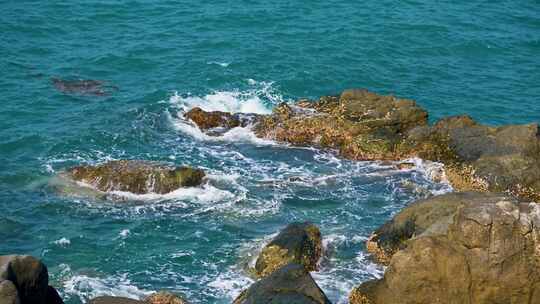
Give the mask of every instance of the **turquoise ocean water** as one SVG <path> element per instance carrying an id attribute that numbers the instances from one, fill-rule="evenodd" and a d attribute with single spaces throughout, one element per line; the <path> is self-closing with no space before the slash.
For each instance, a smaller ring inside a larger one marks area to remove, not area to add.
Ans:
<path id="1" fill-rule="evenodd" d="M 380 276 L 383 269 L 368 261 L 363 243 L 372 231 L 413 199 L 450 190 L 449 186 L 429 180 L 430 164 L 419 162 L 416 170 L 399 171 L 377 163 L 352 162 L 336 158 L 333 152 L 293 148 L 254 138 L 249 129 L 239 129 L 218 140 L 209 138 L 182 119 L 182 112 L 196 105 L 209 110 L 268 113 L 278 102 L 337 93 L 346 88 L 361 87 L 414 99 L 430 112 L 431 121 L 447 115 L 467 113 L 483 123 L 496 124 L 538 122 L 540 118 L 540 3 L 536 1 L 334 1 L 90 1 L 3 1 L 0 6 L 0 253 L 28 253 L 42 258 L 49 267 L 52 282 L 69 303 L 83 303 L 96 295 L 119 295 L 139 298 L 152 291 L 165 289 L 185 295 L 192 303 L 228 303 L 251 282 L 244 269 L 271 236 L 290 221 L 309 220 L 320 225 L 327 250 L 315 279 L 334 303 L 346 303 L 349 289 L 363 281 Z M 56 172 L 73 165 L 99 163 L 113 159 L 144 159 L 204 167 L 211 177 L 202 188 L 180 190 L 165 196 L 130 196 L 123 204 L 60 196 L 47 185 Z M 65 94 L 54 88 L 51 78 L 103 80 L 119 89 L 108 96 Z"/>

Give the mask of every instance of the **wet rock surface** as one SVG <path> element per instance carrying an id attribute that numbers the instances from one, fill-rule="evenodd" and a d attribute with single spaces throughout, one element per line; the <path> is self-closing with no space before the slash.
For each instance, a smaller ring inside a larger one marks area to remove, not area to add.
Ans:
<path id="1" fill-rule="evenodd" d="M 61 174 L 63 177 L 84 183 L 92 186 L 101 191 L 123 191 L 137 194 L 156 193 L 163 194 L 171 192 L 182 187 L 192 187 L 200 185 L 205 175 L 204 170 L 187 167 L 175 167 L 168 165 L 154 162 L 133 160 L 118 160 L 95 166 L 80 166 L 69 169 Z"/>
<path id="2" fill-rule="evenodd" d="M 55 289 L 48 285 L 48 274 L 47 267 L 40 261 L 32 256 L 12 255 L 0 256 L 0 295 L 5 296 L 6 303 L 35 304 L 59 304 L 63 303 Z"/>
<path id="3" fill-rule="evenodd" d="M 406 208 L 387 225 L 378 230 L 380 244 L 385 244 L 384 235 L 389 239 L 388 243 L 401 246 L 401 250 L 394 253 L 389 260 L 389 265 L 382 279 L 363 283 L 350 294 L 350 304 L 367 303 L 378 304 L 391 303 L 540 303 L 540 205 L 533 202 L 520 201 L 510 196 L 480 193 L 468 193 L 466 194 L 450 194 L 423 201 Z"/>
<path id="4" fill-rule="evenodd" d="M 316 225 L 307 222 L 305 223 L 294 223 L 290 224 L 285 228 L 268 244 L 264 247 L 257 260 L 255 267 L 256 275 L 260 277 L 268 275 L 283 266 L 290 263 L 296 263 L 303 266 L 308 271 L 313 271 L 317 270 L 317 263 L 322 254 L 322 242 L 320 230 Z"/>
<path id="5" fill-rule="evenodd" d="M 263 304 L 267 303 L 278 304 L 329 304 L 330 302 L 323 292 L 317 285 L 309 273 L 303 265 L 295 264 L 287 264 L 255 283 L 251 285 L 248 289 L 244 291 L 234 300 L 233 304 Z"/>

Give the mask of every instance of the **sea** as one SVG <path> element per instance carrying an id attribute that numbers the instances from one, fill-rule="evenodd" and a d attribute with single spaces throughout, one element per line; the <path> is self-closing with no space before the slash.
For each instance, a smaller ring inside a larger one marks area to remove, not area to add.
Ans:
<path id="1" fill-rule="evenodd" d="M 95 296 L 110 295 L 139 299 L 162 289 L 182 295 L 191 303 L 229 303 L 254 281 L 248 273 L 262 247 L 289 223 L 309 221 L 319 225 L 323 237 L 324 253 L 317 271 L 311 275 L 333 303 L 347 303 L 350 290 L 362 282 L 383 276 L 385 267 L 375 264 L 365 250 L 365 241 L 373 231 L 414 200 L 453 191 L 448 183 L 435 177 L 442 165 L 412 158 L 413 167 L 400 169 L 389 163 L 352 161 L 340 158 L 335 151 L 289 145 L 255 137 L 250 128 L 235 128 L 218 138 L 207 136 L 182 116 L 194 106 L 207 110 L 267 114 L 279 103 L 336 94 L 348 88 L 366 88 L 374 92 L 412 99 L 429 112 L 430 123 L 449 115 L 468 114 L 480 123 L 495 125 L 540 122 L 540 1 L 511 1 L 337 1 L 182 0 L 112 1 L 108 0 L 28 1 L 4 0 L 0 5 L 0 254 L 31 254 L 46 263 L 51 281 L 68 304 L 86 303 Z M 123 200 L 106 200 L 61 194 L 51 184 L 59 172 L 76 165 L 94 165 L 121 159 L 148 160 L 204 168 L 208 177 L 201 187 L 179 189 L 166 195 L 123 193 Z M 104 89 L 66 90 L 57 81 L 95 80 Z"/>

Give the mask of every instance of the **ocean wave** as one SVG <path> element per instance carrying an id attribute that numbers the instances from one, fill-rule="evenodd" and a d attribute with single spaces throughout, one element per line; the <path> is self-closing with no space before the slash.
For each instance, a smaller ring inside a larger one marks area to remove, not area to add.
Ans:
<path id="1" fill-rule="evenodd" d="M 141 289 L 136 286 L 128 279 L 126 274 L 122 274 L 117 276 L 111 276 L 102 278 L 89 276 L 84 274 L 71 274 L 63 283 L 63 293 L 68 300 L 72 298 L 78 298 L 81 302 L 85 303 L 89 300 L 101 296 L 111 296 L 124 297 L 139 300 L 153 293 L 155 291 L 152 291 Z M 70 271 L 68 267 L 68 272 Z"/>

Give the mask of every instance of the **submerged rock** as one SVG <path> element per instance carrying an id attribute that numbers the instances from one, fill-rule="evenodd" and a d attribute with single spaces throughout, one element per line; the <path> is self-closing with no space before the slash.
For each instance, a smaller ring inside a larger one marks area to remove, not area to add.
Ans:
<path id="1" fill-rule="evenodd" d="M 367 303 L 378 304 L 395 303 L 540 303 L 540 205 L 528 202 L 521 202 L 510 196 L 481 193 L 467 193 L 465 194 L 451 194 L 422 201 L 405 209 L 379 231 L 378 241 L 380 246 L 400 246 L 402 249 L 394 253 L 383 278 L 361 284 L 350 295 L 350 304 Z"/>
<path id="2" fill-rule="evenodd" d="M 322 248 L 321 233 L 315 224 L 307 223 L 294 223 L 290 224 L 284 229 L 268 244 L 264 247 L 256 262 L 255 269 L 257 276 L 261 277 L 269 275 L 277 269 L 289 263 L 296 263 L 303 266 L 308 271 L 313 271 L 317 270 L 317 263 L 322 254 Z"/>
<path id="3" fill-rule="evenodd" d="M 192 187 L 200 185 L 205 175 L 204 170 L 185 167 L 175 167 L 153 162 L 133 160 L 120 160 L 118 161 L 113 161 L 97 166 L 80 166 L 72 168 L 62 173 L 62 176 L 77 181 L 90 185 L 101 191 L 124 191 L 137 194 L 154 193 L 165 194 L 182 187 Z"/>
<path id="4" fill-rule="evenodd" d="M 106 96 L 112 94 L 110 93 L 119 89 L 115 86 L 113 86 L 103 81 L 97 80 L 88 80 L 78 79 L 72 80 L 56 78 L 52 78 L 51 80 L 54 87 L 59 91 L 63 93 L 72 94 L 92 95 L 101 96 Z"/>
<path id="5" fill-rule="evenodd" d="M 234 300 L 233 304 L 263 304 L 267 303 L 278 304 L 329 304 L 330 302 L 326 296 L 313 279 L 303 265 L 295 264 L 287 264 L 255 283 L 251 285 L 248 289 L 244 291 Z"/>
<path id="6" fill-rule="evenodd" d="M 0 295 L 5 296 L 7 303 L 34 304 L 61 304 L 63 302 L 54 288 L 48 285 L 48 274 L 47 267 L 40 261 L 32 256 L 10 255 L 0 256 Z M 12 287 L 15 287 L 15 293 Z"/>

